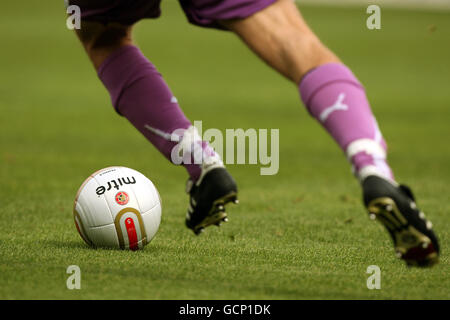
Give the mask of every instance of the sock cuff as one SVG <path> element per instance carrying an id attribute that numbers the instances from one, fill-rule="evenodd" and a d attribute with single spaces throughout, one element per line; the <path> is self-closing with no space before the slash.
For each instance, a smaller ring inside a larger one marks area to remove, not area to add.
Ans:
<path id="1" fill-rule="evenodd" d="M 121 47 L 109 55 L 103 62 L 100 66 L 97 72 L 99 78 L 102 78 L 109 65 L 114 63 L 117 59 L 126 54 L 130 54 L 132 52 L 139 52 L 139 50 L 136 46 L 132 45 L 127 45 Z"/>
<path id="2" fill-rule="evenodd" d="M 149 71 L 152 72 L 159 73 L 158 72 L 151 62 L 143 55 L 139 48 L 133 45 L 128 45 L 121 47 L 108 56 L 98 69 L 98 76 L 109 92 L 111 97 L 111 101 L 116 111 L 120 114 L 118 107 L 119 101 L 123 91 L 134 83 L 134 82 L 147 75 Z"/>
<path id="3" fill-rule="evenodd" d="M 322 65 L 310 71 L 305 75 L 300 83 L 299 88 L 301 98 L 310 113 L 311 113 L 310 107 L 312 99 L 321 89 L 335 82 L 346 82 L 351 84 L 364 90 L 364 88 L 350 69 L 345 65 L 337 63 L 331 63 Z"/>

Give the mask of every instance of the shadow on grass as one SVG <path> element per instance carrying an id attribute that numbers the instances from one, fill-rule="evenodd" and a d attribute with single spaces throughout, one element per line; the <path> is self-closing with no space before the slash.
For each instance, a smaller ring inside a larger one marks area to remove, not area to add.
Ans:
<path id="1" fill-rule="evenodd" d="M 40 242 L 48 247 L 51 247 L 61 249 L 71 249 L 84 250 L 92 252 L 97 251 L 108 251 L 123 252 L 134 251 L 128 250 L 123 250 L 115 248 L 101 247 L 91 247 L 82 241 L 71 240 L 67 241 L 50 239 L 52 240 L 43 240 Z M 165 251 L 163 247 L 156 244 L 149 244 L 142 249 L 135 252 L 148 253 L 153 253 L 151 254 L 160 253 Z"/>
<path id="2" fill-rule="evenodd" d="M 96 250 L 85 243 L 81 241 L 77 241 L 73 240 L 66 241 L 50 239 L 48 240 L 41 240 L 40 242 L 44 245 L 50 247 L 61 249 L 79 249 L 92 250 Z"/>

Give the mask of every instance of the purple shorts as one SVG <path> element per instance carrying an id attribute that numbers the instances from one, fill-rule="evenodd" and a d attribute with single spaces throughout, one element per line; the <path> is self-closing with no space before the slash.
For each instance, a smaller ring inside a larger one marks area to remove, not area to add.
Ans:
<path id="1" fill-rule="evenodd" d="M 156 18 L 161 15 L 160 4 L 161 0 L 69 0 L 70 5 L 78 5 L 81 10 L 82 20 L 95 21 L 103 23 L 115 22 L 127 25 L 130 25 L 144 18 Z M 245 18 L 261 10 L 277 0 L 179 0 L 180 3 L 189 21 L 196 25 L 213 28 L 224 29 L 219 23 L 220 20 L 240 19 Z"/>

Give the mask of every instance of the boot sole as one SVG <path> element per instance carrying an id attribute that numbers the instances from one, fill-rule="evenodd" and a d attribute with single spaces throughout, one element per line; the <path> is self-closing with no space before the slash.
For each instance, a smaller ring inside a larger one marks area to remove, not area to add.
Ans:
<path id="1" fill-rule="evenodd" d="M 429 267 L 439 262 L 438 254 L 434 247 L 430 238 L 409 223 L 407 219 L 401 212 L 393 199 L 388 197 L 381 197 L 371 201 L 367 207 L 372 219 L 374 218 L 384 225 L 388 230 L 393 238 L 396 252 L 398 257 L 404 260 L 408 266 Z"/>
<path id="2" fill-rule="evenodd" d="M 225 205 L 231 202 L 237 204 L 237 192 L 233 191 L 226 195 L 214 201 L 211 208 L 209 212 L 204 219 L 195 226 L 192 229 L 195 234 L 198 235 L 202 233 L 206 227 L 213 225 L 220 226 L 221 223 L 228 221 L 227 213 L 225 211 Z"/>

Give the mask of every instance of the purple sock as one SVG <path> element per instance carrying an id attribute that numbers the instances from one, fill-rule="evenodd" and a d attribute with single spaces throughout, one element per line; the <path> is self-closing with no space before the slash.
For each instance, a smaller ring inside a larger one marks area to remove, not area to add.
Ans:
<path id="1" fill-rule="evenodd" d="M 302 99 L 310 114 L 319 121 L 335 140 L 346 154 L 352 165 L 354 173 L 361 181 L 369 175 L 374 174 L 393 180 L 393 174 L 386 160 L 386 153 L 387 147 L 371 109 L 363 87 L 350 69 L 343 65 L 333 63 L 320 66 L 309 72 L 302 80 L 299 88 Z"/>
<path id="2" fill-rule="evenodd" d="M 109 92 L 111 97 L 112 103 L 118 113 L 124 116 L 169 160 L 173 163 L 172 151 L 179 141 L 172 141 L 174 132 L 181 133 L 186 130 L 192 131 L 193 127 L 180 108 L 176 99 L 160 74 L 150 61 L 145 57 L 137 47 L 131 45 L 122 47 L 110 55 L 98 70 L 99 77 Z M 189 164 L 183 163 L 191 178 L 196 181 L 201 173 L 201 166 L 193 162 Z M 201 141 L 195 141 L 209 154 L 216 155 L 207 144 Z"/>

